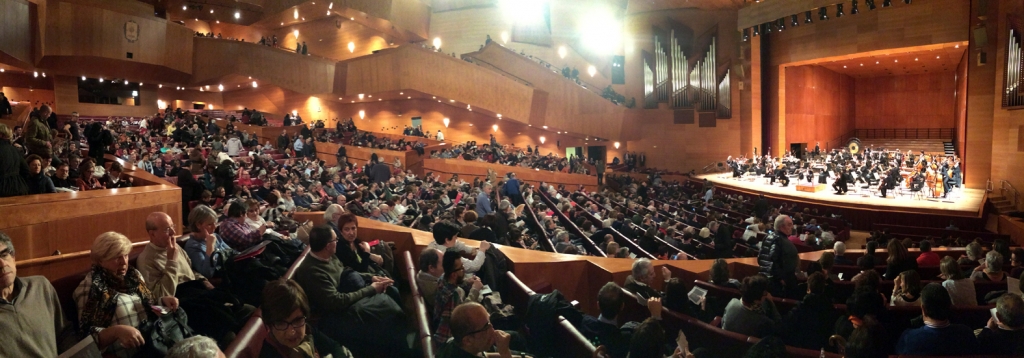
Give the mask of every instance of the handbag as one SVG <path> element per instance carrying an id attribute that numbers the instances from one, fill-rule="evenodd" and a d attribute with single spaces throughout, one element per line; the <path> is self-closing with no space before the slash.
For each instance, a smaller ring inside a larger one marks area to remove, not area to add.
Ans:
<path id="1" fill-rule="evenodd" d="M 145 344 L 134 357 L 164 357 L 174 344 L 195 335 L 194 331 L 187 325 L 187 316 L 183 309 L 179 308 L 173 312 L 158 316 L 152 310 L 148 310 L 149 320 L 140 327 L 140 331 L 146 340 Z"/>

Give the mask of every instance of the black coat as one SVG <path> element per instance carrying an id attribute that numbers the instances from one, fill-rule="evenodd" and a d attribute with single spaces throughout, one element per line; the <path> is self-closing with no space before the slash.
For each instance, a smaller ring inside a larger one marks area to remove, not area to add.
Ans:
<path id="1" fill-rule="evenodd" d="M 802 301 L 788 313 L 781 323 L 779 333 L 788 345 L 817 351 L 826 346 L 829 338 L 833 332 L 834 325 L 840 314 L 834 307 L 830 299 L 823 294 L 807 294 Z"/>
<path id="2" fill-rule="evenodd" d="M 20 152 L 13 146 L 9 140 L 0 140 L 0 197 L 8 197 L 28 194 L 29 190 L 24 178 L 28 177 L 29 173 L 28 166 Z"/>

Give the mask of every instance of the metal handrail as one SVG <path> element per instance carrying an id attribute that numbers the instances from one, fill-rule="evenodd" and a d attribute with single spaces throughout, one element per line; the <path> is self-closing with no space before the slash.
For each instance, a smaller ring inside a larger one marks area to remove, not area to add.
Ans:
<path id="1" fill-rule="evenodd" d="M 1009 197 L 1007 194 L 1008 192 L 1012 194 L 1012 198 L 1011 202 L 1013 203 L 1015 210 L 1018 206 L 1019 192 L 1006 180 L 1000 180 L 1000 188 L 1001 194 L 1005 197 Z"/>
<path id="2" fill-rule="evenodd" d="M 525 80 L 506 71 L 484 60 L 474 57 L 464 56 L 464 59 L 470 59 L 466 62 L 469 62 L 477 65 L 482 67 L 486 67 L 490 69 L 498 72 L 502 75 L 511 79 L 515 81 L 526 85 L 530 87 L 534 87 L 530 82 Z"/>

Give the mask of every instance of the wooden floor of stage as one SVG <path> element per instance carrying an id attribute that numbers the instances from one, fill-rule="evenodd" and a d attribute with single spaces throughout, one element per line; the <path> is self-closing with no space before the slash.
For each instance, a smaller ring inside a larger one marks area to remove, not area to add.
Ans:
<path id="1" fill-rule="evenodd" d="M 752 193 L 762 193 L 770 197 L 859 210 L 877 210 L 881 211 L 913 213 L 946 215 L 966 217 L 980 217 L 986 193 L 983 189 L 960 189 L 959 197 L 948 199 L 952 202 L 915 198 L 908 194 L 894 198 L 891 190 L 887 198 L 881 198 L 875 190 L 868 197 L 855 191 L 853 184 L 846 195 L 836 195 L 832 189 L 830 180 L 826 190 L 814 193 L 797 191 L 797 181 L 792 181 L 788 187 L 783 187 L 777 182 L 772 186 L 761 178 L 755 178 L 752 182 L 746 177 L 740 180 L 732 178 L 732 173 L 717 173 L 697 176 L 701 179 L 707 179 L 717 186 Z M 862 193 L 868 190 L 857 187 Z M 905 194 L 910 192 L 904 189 Z"/>

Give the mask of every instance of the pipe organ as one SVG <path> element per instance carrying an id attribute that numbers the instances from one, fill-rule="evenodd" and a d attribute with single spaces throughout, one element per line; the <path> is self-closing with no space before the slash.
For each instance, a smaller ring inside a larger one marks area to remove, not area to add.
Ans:
<path id="1" fill-rule="evenodd" d="M 692 108 L 692 103 L 687 100 L 685 90 L 688 85 L 688 69 L 689 63 L 676 37 L 675 30 L 672 30 L 670 36 L 670 54 L 672 63 L 671 68 L 671 93 L 670 104 L 672 108 Z"/>
<path id="2" fill-rule="evenodd" d="M 654 37 L 655 63 L 655 75 L 657 96 L 659 101 L 664 101 L 668 100 L 669 59 L 661 42 L 657 34 Z"/>
<path id="3" fill-rule="evenodd" d="M 1013 107 L 1024 106 L 1024 93 L 1021 92 L 1021 87 L 1024 83 L 1024 56 L 1022 56 L 1021 38 L 1019 29 L 1011 29 L 1009 38 L 1006 44 L 1007 53 L 1005 69 L 1004 90 L 1002 101 L 1002 107 Z"/>

